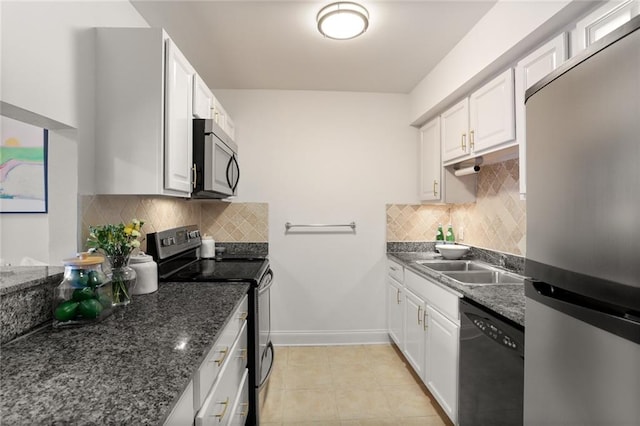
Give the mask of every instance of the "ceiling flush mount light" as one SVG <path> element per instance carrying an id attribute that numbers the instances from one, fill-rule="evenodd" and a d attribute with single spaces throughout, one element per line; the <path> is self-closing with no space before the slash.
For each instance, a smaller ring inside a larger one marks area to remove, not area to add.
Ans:
<path id="1" fill-rule="evenodd" d="M 325 36 L 332 39 L 345 40 L 354 38 L 362 34 L 367 30 L 369 22 L 369 14 L 366 8 L 356 3 L 350 2 L 336 2 L 323 7 L 319 12 L 317 16 L 317 26 L 319 31 Z"/>

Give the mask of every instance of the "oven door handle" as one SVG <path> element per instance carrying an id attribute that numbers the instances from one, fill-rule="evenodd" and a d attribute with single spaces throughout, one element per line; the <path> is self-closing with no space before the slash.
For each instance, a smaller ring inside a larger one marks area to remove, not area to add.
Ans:
<path id="1" fill-rule="evenodd" d="M 258 295 L 260 295 L 269 290 L 272 285 L 273 285 L 274 281 L 273 279 L 274 275 L 273 271 L 271 270 L 264 275 L 270 275 L 271 277 L 268 284 L 267 285 L 258 287 Z"/>
<path id="2" fill-rule="evenodd" d="M 269 367 L 269 369 L 265 377 L 261 382 L 258 387 L 259 390 L 267 383 L 272 372 L 274 364 L 275 364 L 275 351 L 273 345 L 271 341 L 267 344 L 266 350 L 271 351 L 272 356 L 271 357 L 271 363 Z M 261 359 L 260 366 L 261 364 L 262 367 L 263 363 Z M 261 357 L 264 358 L 264 356 Z"/>

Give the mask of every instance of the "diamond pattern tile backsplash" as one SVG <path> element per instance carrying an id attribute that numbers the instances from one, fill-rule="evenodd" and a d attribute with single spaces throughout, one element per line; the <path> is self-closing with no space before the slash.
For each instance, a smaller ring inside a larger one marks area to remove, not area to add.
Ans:
<path id="1" fill-rule="evenodd" d="M 526 244 L 526 203 L 519 198 L 519 160 L 515 159 L 483 167 L 478 175 L 477 199 L 475 203 L 455 205 L 387 205 L 387 242 L 416 241 L 433 241 L 439 222 L 444 225 L 451 223 L 458 241 L 475 246 L 524 256 Z M 462 230 L 463 240 L 459 239 Z"/>
<path id="2" fill-rule="evenodd" d="M 144 236 L 149 233 L 184 225 L 199 225 L 201 232 L 214 236 L 215 241 L 226 242 L 268 242 L 268 205 L 264 203 L 236 203 L 188 200 L 166 197 L 125 195 L 121 196 L 101 195 L 79 196 L 81 227 L 79 247 L 84 250 L 86 247 L 85 242 L 89 232 L 89 225 L 129 222 L 134 218 L 146 221 L 142 229 Z M 146 250 L 146 240 L 142 241 L 141 250 Z"/>

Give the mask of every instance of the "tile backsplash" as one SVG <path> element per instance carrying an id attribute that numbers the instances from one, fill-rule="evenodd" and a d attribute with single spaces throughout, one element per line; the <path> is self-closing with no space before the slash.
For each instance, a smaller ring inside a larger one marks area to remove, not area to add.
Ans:
<path id="1" fill-rule="evenodd" d="M 515 159 L 482 167 L 478 175 L 477 197 L 476 202 L 456 205 L 433 205 L 425 204 L 415 205 L 397 204 L 387 205 L 387 242 L 433 241 L 439 223 L 445 225 L 451 222 L 458 241 L 478 247 L 524 256 L 526 245 L 526 203 L 519 197 L 519 161 Z"/>
<path id="2" fill-rule="evenodd" d="M 81 223 L 79 249 L 85 249 L 90 225 L 127 222 L 134 218 L 144 220 L 143 235 L 182 225 L 198 225 L 202 233 L 212 235 L 217 242 L 268 242 L 268 203 L 234 203 L 214 201 L 188 200 L 168 197 L 125 195 L 84 195 L 79 197 L 79 203 Z M 146 241 L 142 240 L 141 250 L 146 250 Z"/>

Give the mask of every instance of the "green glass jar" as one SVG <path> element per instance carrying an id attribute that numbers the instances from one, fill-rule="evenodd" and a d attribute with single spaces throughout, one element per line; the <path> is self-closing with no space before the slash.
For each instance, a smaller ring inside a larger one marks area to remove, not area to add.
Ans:
<path id="1" fill-rule="evenodd" d="M 454 244 L 455 242 L 455 238 L 452 226 L 453 225 L 449 224 L 445 238 L 447 244 Z"/>
<path id="2" fill-rule="evenodd" d="M 53 327 L 76 326 L 101 321 L 112 313 L 112 302 L 111 281 L 101 268 L 105 258 L 102 256 L 86 253 L 80 253 L 78 257 L 64 260 L 65 269 L 63 281 L 54 289 L 53 302 Z"/>

